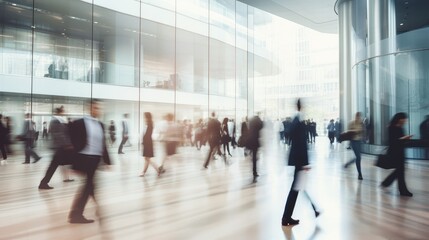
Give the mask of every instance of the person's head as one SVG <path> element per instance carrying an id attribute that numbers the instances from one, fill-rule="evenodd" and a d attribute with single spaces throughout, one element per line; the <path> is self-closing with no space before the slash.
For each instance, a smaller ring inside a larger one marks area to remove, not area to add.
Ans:
<path id="1" fill-rule="evenodd" d="M 126 120 L 129 116 L 129 115 L 130 114 L 126 113 L 123 115 Z"/>
<path id="2" fill-rule="evenodd" d="M 228 118 L 226 116 L 223 120 L 223 124 L 227 124 L 228 122 Z"/>
<path id="3" fill-rule="evenodd" d="M 145 120 L 147 124 L 152 124 L 153 120 L 152 121 L 152 116 L 150 112 L 144 112 L 144 114 Z"/>
<path id="4" fill-rule="evenodd" d="M 406 122 L 407 118 L 407 114 L 403 112 L 398 112 L 400 113 L 396 113 L 392 118 L 390 122 L 390 126 L 403 126 Z"/>
<path id="5" fill-rule="evenodd" d="M 211 115 L 212 118 L 215 118 L 216 117 L 216 113 L 214 112 L 212 112 Z"/>
<path id="6" fill-rule="evenodd" d="M 301 99 L 298 99 L 296 104 L 297 110 L 297 111 L 301 111 L 302 107 L 301 103 Z"/>
<path id="7" fill-rule="evenodd" d="M 63 114 L 65 110 L 64 111 L 64 106 L 60 106 L 60 107 L 55 108 L 55 110 L 54 110 L 56 115 L 62 115 Z"/>
<path id="8" fill-rule="evenodd" d="M 87 103 L 89 107 L 90 111 L 90 115 L 95 118 L 97 118 L 101 116 L 101 101 L 97 99 L 89 99 Z"/>
<path id="9" fill-rule="evenodd" d="M 361 112 L 356 112 L 355 116 L 355 120 L 356 122 L 361 121 Z"/>
<path id="10" fill-rule="evenodd" d="M 166 115 L 166 120 L 170 122 L 174 120 L 174 115 L 170 113 Z"/>
<path id="11" fill-rule="evenodd" d="M 112 125 L 114 125 L 114 120 L 111 120 L 110 123 Z"/>
<path id="12" fill-rule="evenodd" d="M 26 113 L 25 116 L 25 118 L 28 118 L 26 119 L 30 118 L 31 114 L 30 116 L 30 113 Z"/>

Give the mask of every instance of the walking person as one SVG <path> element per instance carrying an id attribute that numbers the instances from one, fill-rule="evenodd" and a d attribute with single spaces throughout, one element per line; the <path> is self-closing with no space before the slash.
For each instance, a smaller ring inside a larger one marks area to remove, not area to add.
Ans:
<path id="1" fill-rule="evenodd" d="M 221 130 L 221 123 L 217 120 L 215 112 L 212 112 L 211 117 L 208 122 L 207 131 L 206 135 L 208 140 L 210 149 L 206 160 L 204 164 L 204 168 L 208 168 L 209 163 L 210 161 L 213 157 L 215 153 L 215 151 L 219 151 L 219 149 L 221 138 L 220 134 Z"/>
<path id="2" fill-rule="evenodd" d="M 90 116 L 86 116 L 81 119 L 72 122 L 70 128 L 71 141 L 73 145 L 76 155 L 73 164 L 73 168 L 86 176 L 86 180 L 84 185 L 75 196 L 69 215 L 69 223 L 91 223 L 95 220 L 84 218 L 83 213 L 87 202 L 90 196 L 95 200 L 94 190 L 95 186 L 94 179 L 95 172 L 101 159 L 103 159 L 104 163 L 110 165 L 110 160 L 106 146 L 106 141 L 104 135 L 104 126 L 98 119 L 101 114 L 101 103 L 97 100 L 93 99 L 88 102 L 90 109 Z"/>
<path id="3" fill-rule="evenodd" d="M 249 122 L 249 126 L 248 135 L 246 143 L 246 148 L 249 149 L 252 155 L 252 162 L 253 182 L 255 183 L 259 175 L 257 171 L 257 158 L 258 150 L 260 146 L 259 137 L 260 139 L 260 132 L 263 126 L 263 125 L 262 121 L 258 115 L 257 115 L 252 118 L 251 118 Z"/>
<path id="4" fill-rule="evenodd" d="M 159 168 L 151 159 L 154 155 L 153 144 L 152 135 L 154 126 L 151 113 L 149 112 L 145 112 L 144 115 L 145 120 L 146 124 L 146 130 L 143 136 L 142 142 L 143 152 L 143 156 L 145 161 L 143 170 L 140 176 L 140 177 L 144 177 L 149 166 L 150 164 L 157 172 L 159 176 L 161 172 Z"/>
<path id="5" fill-rule="evenodd" d="M 11 117 L 7 116 L 3 118 L 5 119 L 5 125 L 7 133 L 6 134 L 6 139 L 5 146 L 6 150 L 9 155 L 12 155 L 13 153 L 11 146 L 12 142 L 12 122 Z"/>
<path id="6" fill-rule="evenodd" d="M 7 152 L 6 148 L 7 140 L 7 133 L 8 135 L 7 129 L 3 124 L 3 116 L 4 115 L 0 114 L 0 149 L 2 156 L 3 160 L 1 160 L 1 163 L 7 163 Z"/>
<path id="7" fill-rule="evenodd" d="M 110 145 L 113 146 L 116 140 L 116 129 L 114 121 L 115 120 L 111 120 L 110 122 L 109 131 L 109 135 Z"/>
<path id="8" fill-rule="evenodd" d="M 394 171 L 389 175 L 386 178 L 381 184 L 382 187 L 387 187 L 391 185 L 396 178 L 398 182 L 398 188 L 401 196 L 413 197 L 413 195 L 408 189 L 406 185 L 405 178 L 405 156 L 404 145 L 406 140 L 411 139 L 412 135 L 405 135 L 404 132 L 403 127 L 407 120 L 407 116 L 406 113 L 401 112 L 394 115 L 390 122 L 388 129 L 388 135 L 389 143 L 387 153 L 388 158 L 395 163 L 396 167 Z"/>
<path id="9" fill-rule="evenodd" d="M 231 138 L 229 133 L 228 122 L 228 118 L 224 118 L 221 127 L 221 140 L 223 147 L 223 155 L 226 159 L 226 152 L 228 152 L 228 154 L 231 158 L 232 157 L 231 152 L 230 154 L 229 143 L 231 140 Z"/>
<path id="10" fill-rule="evenodd" d="M 46 172 L 44 177 L 41 181 L 38 188 L 41 189 L 54 189 L 48 184 L 59 165 L 70 165 L 72 160 L 73 154 L 73 146 L 71 142 L 68 129 L 67 120 L 63 117 L 65 112 L 63 106 L 62 106 L 55 109 L 55 114 L 52 118 L 49 125 L 49 132 L 51 136 L 51 148 L 55 151 L 51 162 Z M 63 182 L 70 182 L 74 180 L 68 178 L 67 169 L 63 170 L 66 175 Z"/>
<path id="11" fill-rule="evenodd" d="M 305 124 L 302 119 L 301 112 L 301 103 L 299 98 L 297 104 L 297 108 L 298 112 L 291 124 L 290 129 L 290 133 L 291 145 L 288 166 L 295 166 L 294 177 L 287 199 L 282 219 L 282 225 L 285 226 L 295 225 L 299 224 L 299 220 L 292 219 L 292 216 L 295 206 L 299 191 L 302 187 L 298 186 L 304 184 L 298 180 L 305 172 L 310 170 L 308 158 L 306 128 Z M 308 194 L 306 194 L 309 199 L 314 212 L 315 216 L 318 217 L 320 213 L 316 209 L 314 204 L 309 197 Z"/>
<path id="12" fill-rule="evenodd" d="M 122 139 L 118 149 L 118 154 L 124 154 L 123 149 L 124 144 L 126 143 L 129 138 L 128 133 L 129 135 L 128 118 L 129 117 L 128 113 L 125 113 L 124 115 L 124 119 L 122 121 Z"/>
<path id="13" fill-rule="evenodd" d="M 36 133 L 34 128 L 34 124 L 31 118 L 29 113 L 26 113 L 25 116 L 23 131 L 21 135 L 21 139 L 24 141 L 25 151 L 25 160 L 22 164 L 29 164 L 30 162 L 30 156 L 36 159 L 32 162 L 34 163 L 38 162 L 41 158 L 34 150 L 33 151 L 35 138 Z"/>
<path id="14" fill-rule="evenodd" d="M 165 145 L 165 150 L 166 154 L 165 155 L 162 159 L 161 163 L 158 169 L 158 176 L 166 171 L 164 165 L 167 159 L 169 159 L 172 155 L 176 154 L 176 151 L 179 144 L 183 139 L 183 130 L 179 125 L 174 122 L 174 115 L 170 113 L 168 114 L 167 114 L 165 118 L 166 118 L 167 124 L 161 133 L 161 138 Z"/>
<path id="15" fill-rule="evenodd" d="M 353 136 L 350 142 L 351 147 L 353 150 L 356 157 L 356 158 L 351 160 L 344 165 L 344 168 L 348 168 L 347 167 L 354 162 L 355 162 L 358 173 L 358 178 L 359 180 L 363 180 L 361 169 L 361 147 L 363 132 L 363 126 L 360 112 L 355 113 L 355 120 L 351 121 L 348 127 L 348 131 L 352 132 Z"/>
<path id="16" fill-rule="evenodd" d="M 335 135 L 335 126 L 334 121 L 335 120 L 331 119 L 327 127 L 328 131 L 328 137 L 330 141 L 330 144 L 333 144 Z"/>

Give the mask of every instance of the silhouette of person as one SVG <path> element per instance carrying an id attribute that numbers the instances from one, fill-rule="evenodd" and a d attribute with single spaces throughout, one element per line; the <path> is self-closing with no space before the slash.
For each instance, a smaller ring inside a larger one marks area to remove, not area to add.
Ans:
<path id="1" fill-rule="evenodd" d="M 288 166 L 295 166 L 294 177 L 287 199 L 282 219 L 282 225 L 285 226 L 295 225 L 299 224 L 299 220 L 292 219 L 292 216 L 300 188 L 297 186 L 302 184 L 299 178 L 303 176 L 304 172 L 310 169 L 308 160 L 307 143 L 306 128 L 305 124 L 302 119 L 301 112 L 302 106 L 299 98 L 297 102 L 297 107 L 298 113 L 292 121 L 290 128 L 291 145 Z M 317 210 L 315 206 L 307 194 L 306 194 L 309 199 L 313 209 L 316 217 L 320 214 Z"/>
<path id="2" fill-rule="evenodd" d="M 25 113 L 25 118 L 22 136 L 24 142 L 25 148 L 25 162 L 22 164 L 29 164 L 30 162 L 30 156 L 36 159 L 32 162 L 34 163 L 38 162 L 41 158 L 33 149 L 36 136 L 36 134 L 33 121 L 32 121 L 29 113 Z"/>
<path id="3" fill-rule="evenodd" d="M 64 117 L 64 107 L 62 106 L 55 109 L 55 114 L 52 118 L 50 122 L 49 129 L 51 137 L 51 147 L 54 151 L 53 157 L 44 177 L 41 181 L 38 188 L 41 189 L 52 189 L 53 187 L 49 186 L 49 182 L 59 165 L 67 165 L 71 164 L 71 159 L 73 155 L 73 146 L 70 140 L 68 128 L 67 121 Z M 73 181 L 67 178 L 65 182 Z"/>
<path id="4" fill-rule="evenodd" d="M 391 185 L 396 178 L 398 181 L 398 188 L 401 196 L 405 196 L 412 197 L 413 195 L 408 189 L 406 185 L 405 178 L 405 155 L 404 144 L 406 140 L 411 139 L 412 135 L 404 135 L 403 127 L 407 120 L 407 116 L 406 113 L 401 112 L 394 115 L 390 122 L 388 129 L 389 139 L 389 143 L 387 153 L 388 158 L 395 163 L 396 167 L 394 171 L 389 175 L 386 178 L 381 184 L 382 187 L 387 187 Z"/>
<path id="5" fill-rule="evenodd" d="M 260 146 L 259 137 L 260 139 L 260 132 L 263 126 L 263 125 L 262 121 L 258 115 L 256 115 L 249 120 L 249 126 L 248 135 L 246 143 L 246 148 L 250 150 L 252 155 L 252 166 L 253 178 L 253 182 L 256 182 L 257 177 L 259 177 L 259 175 L 257 171 L 257 156 L 258 150 Z"/>
<path id="6" fill-rule="evenodd" d="M 95 221 L 91 219 L 86 219 L 83 215 L 84 209 L 90 196 L 95 200 L 94 190 L 95 186 L 94 179 L 95 172 L 101 159 L 103 159 L 104 163 L 110 165 L 110 160 L 106 146 L 106 141 L 104 135 L 104 126 L 98 119 L 101 114 L 101 104 L 97 99 L 93 99 L 88 102 L 90 105 L 90 116 L 86 116 L 83 118 L 72 122 L 70 128 L 71 141 L 74 147 L 76 154 L 73 164 L 73 168 L 86 176 L 86 181 L 84 185 L 75 196 L 69 215 L 69 223 L 91 223 Z"/>

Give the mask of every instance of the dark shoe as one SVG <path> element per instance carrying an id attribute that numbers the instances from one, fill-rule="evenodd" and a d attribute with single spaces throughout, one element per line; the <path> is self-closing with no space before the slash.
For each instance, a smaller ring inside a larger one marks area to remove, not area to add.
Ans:
<path id="1" fill-rule="evenodd" d="M 118 152 L 118 154 L 126 154 L 123 152 Z"/>
<path id="2" fill-rule="evenodd" d="M 53 189 L 53 187 L 52 187 L 47 184 L 40 184 L 38 188 L 41 189 Z"/>
<path id="3" fill-rule="evenodd" d="M 414 195 L 410 192 L 404 192 L 399 194 L 402 196 L 412 197 Z"/>
<path id="4" fill-rule="evenodd" d="M 63 180 L 63 182 L 73 182 L 75 180 L 73 179 L 67 179 Z"/>
<path id="5" fill-rule="evenodd" d="M 344 167 L 345 169 L 348 168 L 349 164 L 347 163 L 343 165 L 345 166 Z"/>
<path id="6" fill-rule="evenodd" d="M 290 219 L 286 221 L 282 221 L 282 226 L 286 226 L 297 225 L 299 224 L 299 220 L 295 220 L 291 218 L 292 219 Z"/>
<path id="7" fill-rule="evenodd" d="M 21 164 L 30 164 L 30 162 L 24 162 Z"/>
<path id="8" fill-rule="evenodd" d="M 37 163 L 41 158 L 41 157 L 38 158 L 33 161 L 33 163 Z"/>
<path id="9" fill-rule="evenodd" d="M 74 223 L 81 224 L 92 223 L 95 221 L 91 219 L 86 219 L 85 217 L 81 216 L 79 217 L 77 217 L 69 218 L 69 223 Z"/>
<path id="10" fill-rule="evenodd" d="M 358 177 L 358 180 L 363 180 L 363 178 L 360 174 Z"/>
<path id="11" fill-rule="evenodd" d="M 315 213 L 315 217 L 317 218 L 320 214 L 320 212 L 318 211 L 313 212 Z"/>

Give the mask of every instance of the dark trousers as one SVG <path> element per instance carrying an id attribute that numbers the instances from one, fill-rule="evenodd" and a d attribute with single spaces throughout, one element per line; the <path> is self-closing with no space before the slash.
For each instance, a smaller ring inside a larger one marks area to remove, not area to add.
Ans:
<path id="1" fill-rule="evenodd" d="M 330 141 L 331 145 L 334 141 L 335 137 L 335 132 L 328 132 L 328 137 Z"/>
<path id="2" fill-rule="evenodd" d="M 79 169 L 86 176 L 86 180 L 85 185 L 81 187 L 75 197 L 69 214 L 69 218 L 74 218 L 81 217 L 83 214 L 85 206 L 90 196 L 92 196 L 95 201 L 94 190 L 94 175 L 101 158 L 101 156 L 91 156 L 87 155 L 79 154 L 76 160 L 81 161 L 81 166 L 84 166 Z"/>
<path id="3" fill-rule="evenodd" d="M 386 187 L 391 185 L 396 178 L 398 181 L 398 188 L 401 194 L 402 193 L 406 193 L 410 191 L 407 188 L 405 181 L 405 169 L 403 161 L 391 174 L 386 177 L 386 178 L 382 183 L 382 185 Z"/>
<path id="4" fill-rule="evenodd" d="M 250 149 L 250 150 L 252 154 L 252 168 L 253 176 L 256 177 L 258 176 L 257 169 L 257 158 L 258 148 L 253 148 L 255 149 Z"/>
<path id="5" fill-rule="evenodd" d="M 207 168 L 211 159 L 215 153 L 215 151 L 217 151 L 219 155 L 220 153 L 220 146 L 219 144 L 209 143 L 210 147 L 210 148 L 206 161 L 204 165 L 205 168 Z M 217 140 L 216 142 L 218 142 Z"/>
<path id="6" fill-rule="evenodd" d="M 356 159 L 354 159 L 346 163 L 346 165 L 348 165 L 354 162 L 356 163 L 356 166 L 359 176 L 362 176 L 361 169 L 361 141 L 359 140 L 351 140 L 350 143 L 352 150 L 353 150 L 356 157 Z"/>
<path id="7" fill-rule="evenodd" d="M 297 183 L 298 185 L 298 175 L 300 171 L 304 171 L 301 168 L 295 167 L 294 176 L 294 178 L 287 198 L 282 219 L 283 222 L 286 222 L 292 218 L 292 216 L 296 202 L 298 195 L 299 191 L 295 190 L 296 186 Z M 309 197 L 307 193 L 306 194 L 310 201 L 312 207 L 315 212 L 316 212 L 316 208 L 315 206 Z"/>
<path id="8" fill-rule="evenodd" d="M 29 163 L 30 161 L 30 156 L 37 160 L 40 159 L 40 158 L 35 151 L 34 153 L 33 146 L 33 139 L 26 139 L 25 142 L 25 162 Z"/>
<path id="9" fill-rule="evenodd" d="M 118 149 L 118 153 L 121 153 L 124 145 L 128 139 L 128 137 L 123 137 Z"/>
<path id="10" fill-rule="evenodd" d="M 65 160 L 68 158 L 73 154 L 71 153 L 73 152 L 62 149 L 59 149 L 55 151 L 53 158 L 47 170 L 45 175 L 40 184 L 42 185 L 44 184 L 48 184 L 59 165 L 72 164 Z"/>
<path id="11" fill-rule="evenodd" d="M 3 159 L 6 160 L 7 158 L 7 153 L 5 144 L 1 143 L 0 144 L 0 150 L 2 154 Z"/>

